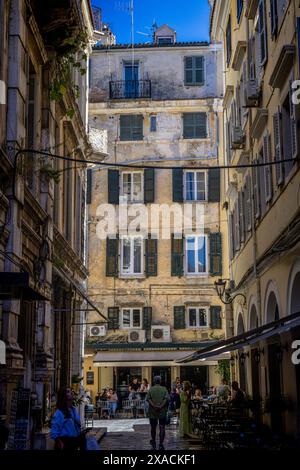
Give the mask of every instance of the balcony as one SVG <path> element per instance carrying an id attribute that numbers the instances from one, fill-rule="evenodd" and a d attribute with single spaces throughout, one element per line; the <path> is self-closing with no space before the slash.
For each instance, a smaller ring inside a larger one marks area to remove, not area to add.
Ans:
<path id="1" fill-rule="evenodd" d="M 129 80 L 123 81 L 112 81 L 109 83 L 110 89 L 110 99 L 117 99 L 121 100 L 126 99 L 147 99 L 151 98 L 151 80 Z"/>

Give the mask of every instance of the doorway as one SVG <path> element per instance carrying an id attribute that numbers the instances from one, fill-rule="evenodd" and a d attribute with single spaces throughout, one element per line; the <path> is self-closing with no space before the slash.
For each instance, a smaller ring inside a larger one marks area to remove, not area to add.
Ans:
<path id="1" fill-rule="evenodd" d="M 277 353 L 280 346 L 280 343 L 275 343 L 268 346 L 268 360 L 269 382 L 270 413 L 271 415 L 271 427 L 273 431 L 280 433 L 283 431 L 283 424 L 281 408 L 282 388 L 282 363 L 278 360 Z"/>
<path id="2" fill-rule="evenodd" d="M 161 384 L 169 389 L 171 388 L 171 367 L 152 367 L 152 385 L 154 382 L 154 377 L 156 376 L 160 376 L 161 378 Z"/>
<path id="3" fill-rule="evenodd" d="M 197 367 L 189 366 L 180 367 L 180 381 L 189 381 L 193 387 L 193 389 L 200 388 L 202 394 L 208 394 L 208 366 L 201 366 Z"/>

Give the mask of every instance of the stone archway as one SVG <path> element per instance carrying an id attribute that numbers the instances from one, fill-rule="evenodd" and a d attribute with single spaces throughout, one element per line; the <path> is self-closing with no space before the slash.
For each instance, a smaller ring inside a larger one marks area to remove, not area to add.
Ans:
<path id="1" fill-rule="evenodd" d="M 274 321 L 279 319 L 279 308 L 277 299 L 276 295 L 274 291 L 271 291 L 267 299 L 266 308 L 266 323 L 270 323 Z"/>
<path id="2" fill-rule="evenodd" d="M 254 304 L 251 306 L 250 313 L 250 319 L 249 326 L 250 330 L 257 328 L 258 328 L 258 318 L 256 306 Z"/>

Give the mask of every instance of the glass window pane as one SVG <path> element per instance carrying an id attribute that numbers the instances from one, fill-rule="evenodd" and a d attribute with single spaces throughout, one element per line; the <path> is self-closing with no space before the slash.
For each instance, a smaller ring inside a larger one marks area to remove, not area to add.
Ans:
<path id="1" fill-rule="evenodd" d="M 126 273 L 130 272 L 130 240 L 128 239 L 124 239 L 122 240 L 123 244 L 123 262 L 122 271 Z"/>
<path id="2" fill-rule="evenodd" d="M 142 251 L 141 253 L 142 246 L 142 242 L 141 238 L 135 238 L 134 241 L 134 273 L 141 273 L 142 271 L 141 262 L 142 264 Z"/>
<path id="3" fill-rule="evenodd" d="M 201 273 L 202 272 L 206 272 L 206 254 L 205 237 L 198 237 L 198 268 L 197 272 Z"/>
<path id="4" fill-rule="evenodd" d="M 142 199 L 142 174 L 140 173 L 134 173 L 133 176 L 133 189 L 132 200 L 135 201 L 141 201 Z"/>
<path id="5" fill-rule="evenodd" d="M 199 201 L 205 200 L 205 173 L 203 172 L 197 172 L 197 200 L 201 200 Z"/>
<path id="6" fill-rule="evenodd" d="M 186 175 L 186 200 L 194 200 L 195 187 L 194 174 L 193 172 L 187 172 Z"/>
<path id="7" fill-rule="evenodd" d="M 202 326 L 207 326 L 207 314 L 206 309 L 204 309 L 200 308 L 199 311 L 199 325 Z"/>
<path id="8" fill-rule="evenodd" d="M 130 327 L 130 309 L 123 309 L 123 327 Z"/>
<path id="9" fill-rule="evenodd" d="M 126 195 L 128 199 L 129 200 L 130 200 L 131 194 L 131 174 L 129 173 L 124 173 L 123 176 L 123 195 Z"/>
<path id="10" fill-rule="evenodd" d="M 193 238 L 188 238 L 187 241 L 187 271 L 190 273 L 195 273 L 195 239 Z"/>
<path id="11" fill-rule="evenodd" d="M 141 317 L 140 313 L 140 309 L 133 309 L 133 327 L 139 327 L 141 326 L 140 321 L 140 317 Z"/>
<path id="12" fill-rule="evenodd" d="M 189 326 L 197 326 L 196 311 L 196 309 L 194 308 L 190 308 L 189 311 Z"/>

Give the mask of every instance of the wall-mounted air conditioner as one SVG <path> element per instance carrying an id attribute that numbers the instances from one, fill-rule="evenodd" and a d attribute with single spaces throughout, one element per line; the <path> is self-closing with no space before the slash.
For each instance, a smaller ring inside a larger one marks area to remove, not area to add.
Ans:
<path id="1" fill-rule="evenodd" d="M 143 343 L 146 341 L 146 331 L 144 330 L 136 330 L 132 329 L 134 330 L 130 330 L 128 334 L 128 342 L 132 342 Z"/>
<path id="2" fill-rule="evenodd" d="M 101 336 L 105 336 L 107 332 L 107 326 L 105 325 L 95 325 L 90 327 L 89 334 L 91 336 L 97 337 Z"/>
<path id="3" fill-rule="evenodd" d="M 241 126 L 232 126 L 232 132 L 231 147 L 234 149 L 243 147 L 243 146 L 245 142 L 245 138 L 243 130 Z"/>
<path id="4" fill-rule="evenodd" d="M 170 334 L 170 326 L 168 325 L 152 325 L 151 328 L 151 341 L 154 342 L 169 342 L 171 341 Z"/>
<path id="5" fill-rule="evenodd" d="M 258 84 L 258 80 L 256 78 L 252 78 L 247 81 L 245 85 L 245 95 L 246 107 L 253 107 L 258 106 L 259 102 L 260 94 L 260 89 Z"/>

